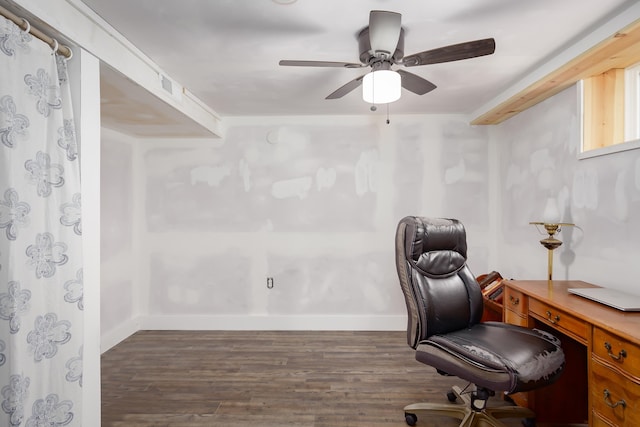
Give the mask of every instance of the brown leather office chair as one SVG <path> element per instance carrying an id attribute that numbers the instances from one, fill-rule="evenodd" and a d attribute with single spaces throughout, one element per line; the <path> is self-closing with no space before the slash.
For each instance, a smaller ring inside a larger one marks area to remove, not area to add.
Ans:
<path id="1" fill-rule="evenodd" d="M 435 403 L 416 403 L 404 407 L 406 424 L 415 425 L 420 417 L 427 414 L 451 416 L 462 420 L 460 426 L 505 426 L 497 418 L 523 418 L 524 425 L 535 425 L 534 413 L 528 409 L 512 405 L 488 408 L 486 400 L 497 391 L 511 393 L 530 390 L 548 385 L 555 381 L 563 370 L 565 359 L 558 339 L 547 332 L 515 326 L 500 322 L 480 322 L 483 310 L 483 301 L 480 287 L 466 264 L 467 253 L 466 234 L 463 224 L 454 219 L 407 217 L 400 221 L 396 235 L 396 265 L 408 312 L 407 339 L 410 346 L 416 350 L 415 356 L 418 361 L 433 367 L 441 374 L 456 376 L 472 384 L 471 391 L 466 392 L 456 386 L 447 395 L 449 402 Z"/>

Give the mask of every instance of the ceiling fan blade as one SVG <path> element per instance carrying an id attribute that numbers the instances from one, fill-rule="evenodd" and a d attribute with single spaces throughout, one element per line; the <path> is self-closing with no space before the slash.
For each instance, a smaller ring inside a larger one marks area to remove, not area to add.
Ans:
<path id="1" fill-rule="evenodd" d="M 408 67 L 454 61 L 493 54 L 495 50 L 495 41 L 492 37 L 487 39 L 477 40 L 438 48 L 403 57 L 402 64 Z"/>
<path id="2" fill-rule="evenodd" d="M 366 74 L 350 81 L 336 90 L 324 99 L 336 99 L 340 98 L 354 90 L 362 84 L 363 79 Z"/>
<path id="3" fill-rule="evenodd" d="M 341 62 L 327 61 L 319 61 L 297 60 L 280 60 L 278 65 L 285 66 L 295 66 L 318 67 L 327 67 L 350 68 L 360 68 L 366 66 L 366 64 L 354 63 Z"/>
<path id="4" fill-rule="evenodd" d="M 387 54 L 390 59 L 396 49 L 400 35 L 401 29 L 401 14 L 394 12 L 374 10 L 370 12 L 369 21 L 369 38 L 371 50 L 375 53 L 381 52 Z"/>
<path id="5" fill-rule="evenodd" d="M 423 95 L 437 88 L 437 86 L 429 81 L 421 77 L 403 70 L 396 71 L 401 75 L 401 81 L 402 87 L 410 91 L 419 95 Z"/>

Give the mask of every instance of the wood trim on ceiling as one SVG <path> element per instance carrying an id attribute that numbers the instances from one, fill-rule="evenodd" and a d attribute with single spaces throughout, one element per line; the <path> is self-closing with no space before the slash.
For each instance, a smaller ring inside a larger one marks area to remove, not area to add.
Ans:
<path id="1" fill-rule="evenodd" d="M 625 68 L 640 61 L 640 19 L 617 32 L 529 86 L 515 95 L 474 119 L 470 124 L 481 125 L 498 124 L 517 114 L 558 93 L 580 80 L 606 71 L 613 68 Z"/>

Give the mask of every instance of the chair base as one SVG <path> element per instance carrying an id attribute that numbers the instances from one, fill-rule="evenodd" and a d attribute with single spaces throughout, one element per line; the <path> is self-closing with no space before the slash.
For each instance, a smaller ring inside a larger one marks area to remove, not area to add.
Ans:
<path id="1" fill-rule="evenodd" d="M 536 415 L 527 408 L 512 405 L 495 407 L 487 407 L 480 411 L 474 410 L 471 406 L 471 399 L 468 393 L 463 394 L 461 390 L 458 386 L 454 386 L 452 389 L 458 399 L 460 399 L 462 404 L 452 403 L 418 403 L 409 405 L 404 408 L 405 414 L 412 414 L 418 417 L 422 415 L 436 415 L 453 417 L 462 420 L 458 427 L 507 427 L 498 419 L 503 418 L 532 418 Z"/>

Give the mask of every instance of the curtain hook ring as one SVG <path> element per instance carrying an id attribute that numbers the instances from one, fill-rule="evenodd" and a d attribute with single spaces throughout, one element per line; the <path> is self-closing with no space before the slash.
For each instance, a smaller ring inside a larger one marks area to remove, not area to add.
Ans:
<path id="1" fill-rule="evenodd" d="M 29 33 L 31 29 L 31 26 L 28 20 L 24 18 L 22 18 L 23 23 L 24 21 L 25 27 L 24 32 Z"/>
<path id="2" fill-rule="evenodd" d="M 73 57 L 73 50 L 69 47 L 65 45 L 62 46 L 64 47 L 68 50 L 69 54 L 66 59 L 69 60 L 71 60 Z"/>
<path id="3" fill-rule="evenodd" d="M 51 39 L 53 40 L 53 44 L 52 51 L 53 49 L 53 54 L 56 54 L 58 52 L 59 46 L 58 41 L 55 39 Z"/>

